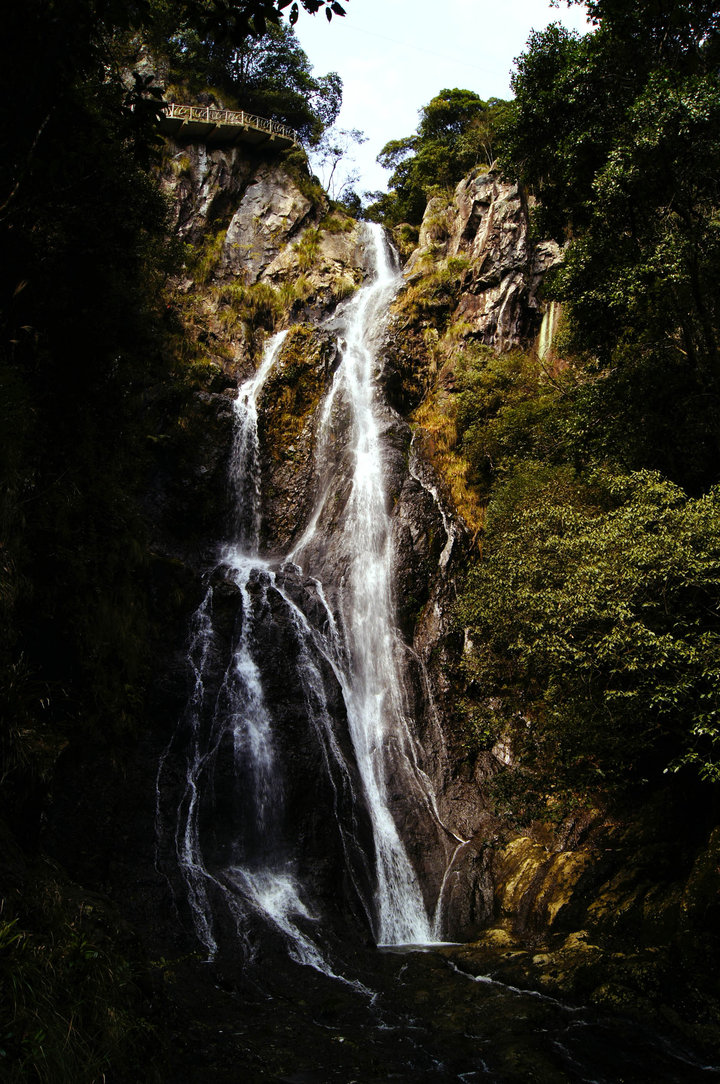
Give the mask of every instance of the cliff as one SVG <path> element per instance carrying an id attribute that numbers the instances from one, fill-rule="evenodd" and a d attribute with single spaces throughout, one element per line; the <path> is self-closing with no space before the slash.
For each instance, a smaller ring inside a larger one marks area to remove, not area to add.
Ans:
<path id="1" fill-rule="evenodd" d="M 315 650 L 318 630 L 327 637 L 348 576 L 341 528 L 351 489 L 350 417 L 340 408 L 333 417 L 332 439 L 324 438 L 322 404 L 328 402 L 339 363 L 338 322 L 348 299 L 369 274 L 361 226 L 329 203 L 292 159 L 274 160 L 233 150 L 168 145 L 162 174 L 179 236 L 188 247 L 185 268 L 169 292 L 165 336 L 186 383 L 180 409 L 153 438 L 156 452 L 148 485 L 147 512 L 152 528 L 154 597 L 167 625 L 145 731 L 123 760 L 99 769 L 98 749 L 69 749 L 56 774 L 49 836 L 54 853 L 80 881 L 108 893 L 154 951 L 175 960 L 148 995 L 156 1007 L 171 1003 L 178 1021 L 195 1019 L 181 984 L 202 982 L 193 963 L 192 910 L 172 863 L 175 843 L 159 812 L 182 803 L 186 754 L 176 754 L 173 734 L 193 689 L 185 639 L 209 580 L 217 621 L 206 678 L 208 694 L 222 699 L 224 662 L 240 622 L 256 613 L 254 639 L 267 665 L 263 682 L 267 702 L 282 724 L 280 743 L 288 764 L 284 798 L 302 829 L 298 864 L 335 950 L 377 977 L 358 945 L 369 939 L 371 824 L 352 795 L 361 792 L 346 732 L 347 697 L 337 659 L 315 658 L 312 689 L 287 666 Z M 660 1004 L 671 1022 L 701 1040 L 715 1033 L 713 1005 L 697 1024 L 681 1018 L 673 985 L 672 953 L 696 962 L 701 931 L 713 906 L 713 850 L 697 837 L 693 855 L 662 878 L 649 872 L 652 848 L 644 849 L 658 819 L 642 824 L 631 810 L 624 824 L 599 809 L 550 827 L 545 822 L 522 825 L 493 802 L 487 785 L 512 753 L 501 743 L 478 743 L 471 729 L 476 691 L 461 670 L 466 640 L 454 614 L 458 589 L 482 539 L 484 497 L 458 438 L 465 359 L 519 353 L 533 361 L 543 315 L 542 278 L 562 257 L 556 244 L 532 241 L 523 193 L 494 174 L 472 174 L 448 200 L 431 200 L 402 284 L 374 348 L 377 383 L 386 396 L 377 408 L 392 548 L 403 681 L 403 718 L 410 721 L 417 776 L 431 782 L 433 799 L 420 808 L 396 781 L 389 801 L 428 906 L 438 907 L 443 938 L 474 942 L 449 954 L 469 974 L 489 971 L 507 981 L 650 1016 Z M 227 483 L 237 385 L 257 369 L 268 337 L 281 329 L 288 333 L 257 399 L 259 556 L 274 573 L 243 583 L 216 558 L 233 513 Z M 282 957 L 276 935 L 259 934 L 255 918 L 239 931 L 227 908 L 216 923 L 227 953 L 218 971 L 220 988 L 245 991 L 245 941 L 272 969 Z M 227 742 L 213 766 L 214 798 L 201 810 L 201 824 L 213 823 L 213 859 L 220 864 L 233 849 L 230 827 L 241 805 Z M 306 538 L 320 497 L 328 539 L 308 546 L 310 574 L 281 563 Z M 320 738 L 307 703 L 322 704 L 340 738 Z M 263 1080 L 265 1051 L 263 1035 L 245 1042 Z M 213 1031 L 213 1071 L 220 1073 L 219 1036 Z M 206 992 L 212 1004 L 227 1013 L 221 993 Z M 207 1045 L 213 1024 L 204 1022 L 199 1041 Z M 681 853 L 687 837 L 679 831 L 672 854 Z M 310 1007 L 324 1005 L 323 996 L 312 989 Z M 641 927 L 646 944 L 629 948 Z M 287 1070 L 291 1042 L 279 1062 Z M 652 971 L 653 996 L 643 987 Z"/>

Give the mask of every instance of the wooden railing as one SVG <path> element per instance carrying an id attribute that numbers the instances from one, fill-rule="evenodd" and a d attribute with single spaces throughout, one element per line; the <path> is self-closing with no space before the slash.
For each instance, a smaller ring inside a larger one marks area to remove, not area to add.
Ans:
<path id="1" fill-rule="evenodd" d="M 226 126 L 250 129 L 267 134 L 269 137 L 276 136 L 296 144 L 300 142 L 298 133 L 289 126 L 242 111 L 229 110 L 206 106 L 187 105 L 169 102 L 164 109 L 166 121 L 179 121 L 189 124 L 208 124 L 217 127 Z"/>

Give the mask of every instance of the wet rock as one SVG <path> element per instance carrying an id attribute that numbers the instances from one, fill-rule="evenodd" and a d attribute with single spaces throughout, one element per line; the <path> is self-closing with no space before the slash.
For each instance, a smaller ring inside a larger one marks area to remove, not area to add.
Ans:
<path id="1" fill-rule="evenodd" d="M 317 329 L 302 325 L 290 331 L 274 368 L 262 389 L 258 403 L 258 431 L 261 453 L 261 490 L 263 494 L 262 527 L 263 548 L 272 553 L 287 553 L 306 527 L 322 480 L 315 476 L 314 463 L 320 420 L 318 412 L 321 400 L 328 389 L 338 360 L 338 352 L 334 338 Z M 335 449 L 342 448 L 342 424 L 339 419 L 334 444 Z"/>

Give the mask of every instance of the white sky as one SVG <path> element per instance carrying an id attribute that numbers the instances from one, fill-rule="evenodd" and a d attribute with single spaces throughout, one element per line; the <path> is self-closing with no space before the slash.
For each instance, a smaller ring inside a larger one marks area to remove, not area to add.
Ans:
<path id="1" fill-rule="evenodd" d="M 587 28 L 584 6 L 551 8 L 547 0 L 428 0 L 341 0 L 347 12 L 345 18 L 334 17 L 330 24 L 322 13 L 313 17 L 301 10 L 295 29 L 317 77 L 336 70 L 344 82 L 343 108 L 338 123 L 340 127 L 361 129 L 369 140 L 353 153 L 362 176 L 356 190 L 386 189 L 388 174 L 374 160 L 387 141 L 411 135 L 417 127 L 419 110 L 443 88 L 459 87 L 476 91 L 482 98 L 511 96 L 509 80 L 514 58 L 522 52 L 531 31 L 558 21 L 583 33 Z"/>

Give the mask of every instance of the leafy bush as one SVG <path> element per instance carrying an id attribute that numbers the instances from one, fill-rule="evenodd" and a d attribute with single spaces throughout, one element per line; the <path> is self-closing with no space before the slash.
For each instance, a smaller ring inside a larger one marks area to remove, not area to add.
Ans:
<path id="1" fill-rule="evenodd" d="M 0 919 L 0 1078 L 11 1084 L 32 1080 L 48 1084 L 78 1084 L 101 1080 L 111 1071 L 114 1079 L 155 1079 L 149 1061 L 154 1038 L 151 1027 L 139 1011 L 140 998 L 132 965 L 111 942 L 117 935 L 112 919 L 101 902 L 74 899 L 72 886 L 54 879 L 45 866 L 30 874 L 26 886 L 29 903 L 22 918 Z"/>
<path id="2" fill-rule="evenodd" d="M 704 780 L 720 782 L 720 490 L 692 500 L 678 487 L 653 473 L 596 476 L 592 487 L 583 487 L 564 470 L 545 469 L 508 502 L 504 490 L 517 484 L 517 475 L 499 488 L 488 509 L 485 559 L 471 570 L 459 609 L 460 618 L 471 631 L 473 647 L 466 660 L 467 670 L 484 697 L 497 698 L 500 729 L 509 736 L 515 754 L 541 774 L 552 788 L 621 787 L 632 781 L 656 779 L 666 768 L 692 764 Z"/>

